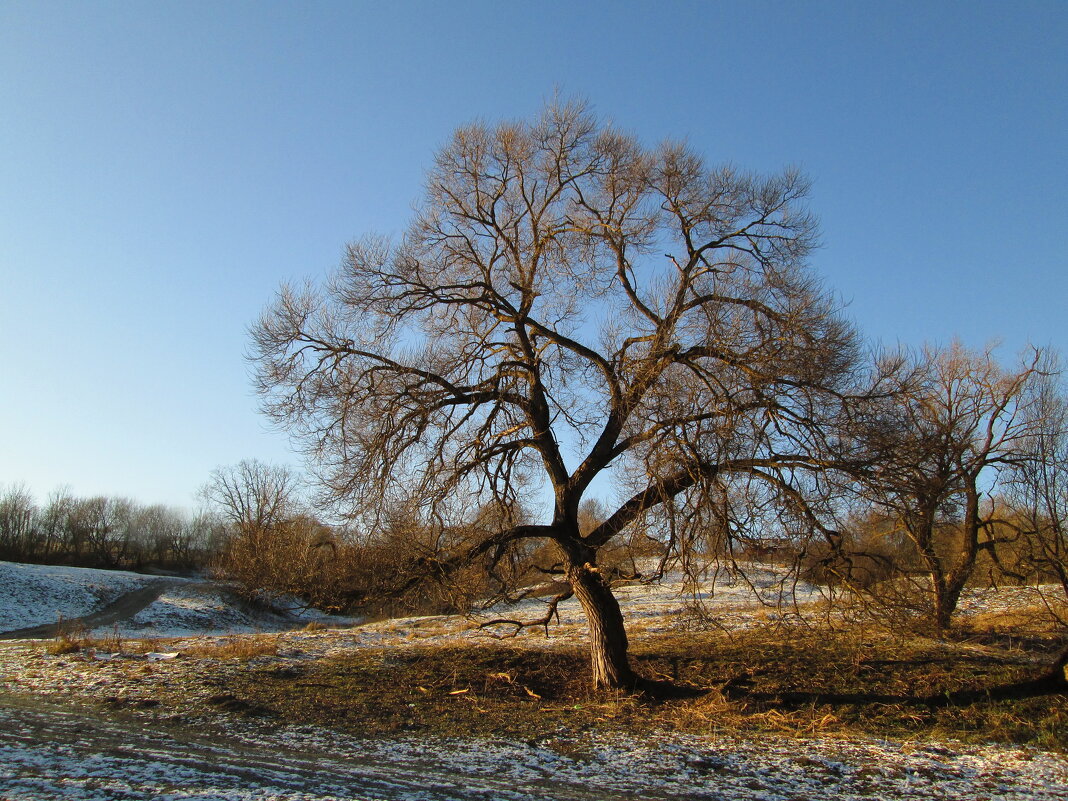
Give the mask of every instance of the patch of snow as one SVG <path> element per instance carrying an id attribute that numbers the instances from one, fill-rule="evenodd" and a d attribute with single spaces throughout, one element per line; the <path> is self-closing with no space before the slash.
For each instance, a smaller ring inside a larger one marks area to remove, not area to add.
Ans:
<path id="1" fill-rule="evenodd" d="M 217 634 L 237 634 L 282 631 L 313 622 L 333 626 L 352 625 L 356 618 L 330 616 L 318 610 L 303 608 L 294 600 L 281 599 L 284 611 L 277 613 L 242 605 L 224 583 L 167 577 L 169 588 L 154 602 L 118 626 L 117 633 L 124 638 L 178 637 Z M 119 571 L 0 562 L 0 633 L 84 617 L 128 593 L 163 580 L 159 577 Z M 99 636 L 116 632 L 111 624 L 91 632 Z"/>
<path id="2" fill-rule="evenodd" d="M 294 622 L 279 615 L 246 611 L 236 604 L 232 595 L 218 585 L 202 583 L 190 586 L 179 586 L 168 590 L 157 600 L 120 626 L 122 636 L 143 638 L 156 637 L 180 637 L 223 632 L 234 634 L 243 634 L 290 628 Z"/>
<path id="3" fill-rule="evenodd" d="M 262 608 L 252 608 L 240 602 L 232 591 L 224 585 L 211 582 L 200 583 L 179 585 L 164 592 L 157 600 L 120 626 L 120 635 L 132 638 L 169 638 L 221 634 L 248 634 L 283 631 L 315 623 L 334 626 L 345 626 L 357 622 L 356 618 L 327 615 L 317 610 L 291 605 L 278 613 Z"/>
<path id="4" fill-rule="evenodd" d="M 146 660 L 150 662 L 168 661 L 176 658 L 179 656 L 179 652 L 150 652 L 145 655 Z"/>
<path id="5" fill-rule="evenodd" d="M 71 619 L 89 614 L 127 592 L 135 590 L 156 579 L 152 577 L 129 572 L 0 562 L 0 632 L 53 623 L 61 619 Z"/>

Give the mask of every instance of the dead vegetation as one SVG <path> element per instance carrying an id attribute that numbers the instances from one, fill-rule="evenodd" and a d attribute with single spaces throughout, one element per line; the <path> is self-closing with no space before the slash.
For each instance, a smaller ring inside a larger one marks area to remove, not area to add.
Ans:
<path id="1" fill-rule="evenodd" d="M 113 626 L 105 635 L 95 635 L 83 624 L 72 621 L 66 622 L 60 617 L 57 635 L 47 648 L 48 652 L 54 655 L 68 654 L 91 650 L 109 653 L 115 653 L 123 650 L 123 640 L 120 634 L 118 625 Z"/>
<path id="2" fill-rule="evenodd" d="M 880 737 L 1012 742 L 1068 751 L 1068 688 L 1040 683 L 1063 644 L 1048 633 L 1023 636 L 989 630 L 982 635 L 958 630 L 953 641 L 850 630 L 766 626 L 740 632 L 707 631 L 646 638 L 634 645 L 635 665 L 645 679 L 641 693 L 591 690 L 585 676 L 583 650 L 577 647 L 529 648 L 510 640 L 486 645 L 410 646 L 393 649 L 358 649 L 347 654 L 294 665 L 260 664 L 228 676 L 224 692 L 238 705 L 291 722 L 311 723 L 369 736 L 402 734 L 495 736 L 527 739 L 566 738 L 594 728 L 613 727 L 640 734 L 662 729 L 708 735 L 773 733 L 793 736 L 865 734 Z"/>
<path id="3" fill-rule="evenodd" d="M 155 638 L 123 638 L 117 624 L 104 634 L 95 634 L 83 624 L 74 622 L 65 623 L 61 620 L 56 637 L 45 646 L 45 652 L 54 656 L 77 654 L 112 654 L 122 656 L 143 656 L 174 644 L 174 638 L 166 640 Z M 202 641 L 190 646 L 183 651 L 185 655 L 201 659 L 248 661 L 264 656 L 277 656 L 279 649 L 279 635 L 232 635 L 219 639 Z M 322 630 L 322 625 L 310 624 L 303 630 L 310 631 Z"/>
<path id="4" fill-rule="evenodd" d="M 264 656 L 272 656 L 277 654 L 279 649 L 279 638 L 275 635 L 235 635 L 225 638 L 221 641 L 194 645 L 185 652 L 190 656 L 208 659 L 247 661 Z"/>

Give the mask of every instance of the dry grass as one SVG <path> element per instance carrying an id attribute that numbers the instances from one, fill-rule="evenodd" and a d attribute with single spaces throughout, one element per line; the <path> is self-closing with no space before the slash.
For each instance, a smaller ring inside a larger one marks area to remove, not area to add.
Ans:
<path id="1" fill-rule="evenodd" d="M 187 649 L 186 653 L 190 656 L 223 660 L 249 661 L 259 657 L 277 655 L 279 648 L 277 635 L 246 635 L 226 637 L 222 642 L 200 644 Z"/>
<path id="2" fill-rule="evenodd" d="M 943 640 L 862 626 L 767 625 L 729 631 L 709 627 L 664 634 L 653 631 L 633 632 L 631 652 L 634 668 L 646 679 L 641 692 L 595 692 L 589 687 L 587 647 L 557 640 L 549 647 L 528 645 L 524 639 L 433 645 L 416 642 L 398 647 L 358 648 L 316 659 L 276 659 L 285 635 L 236 635 L 188 647 L 183 654 L 201 659 L 253 662 L 239 670 L 213 669 L 209 663 L 195 660 L 197 681 L 206 680 L 224 712 L 275 716 L 285 722 L 316 724 L 369 736 L 405 734 L 499 736 L 531 740 L 572 740 L 597 727 L 640 733 L 663 729 L 700 734 L 865 735 L 902 739 L 942 738 L 1021 743 L 1068 752 L 1068 691 L 1035 683 L 1063 646 L 1064 633 L 1038 623 L 1024 630 L 1022 618 L 975 618 Z M 118 652 L 124 645 L 117 635 L 96 638 L 70 626 L 48 648 L 53 654 L 85 649 Z M 165 650 L 157 639 L 124 643 L 131 652 Z M 441 622 L 431 619 L 420 630 L 435 631 Z"/>
<path id="3" fill-rule="evenodd" d="M 47 648 L 49 653 L 58 655 L 79 652 L 88 637 L 88 631 L 83 624 L 66 621 L 61 615 L 57 622 L 57 634 L 54 640 Z"/>
<path id="4" fill-rule="evenodd" d="M 981 634 L 992 631 L 1006 632 L 1010 631 L 1022 634 L 1042 634 L 1063 621 L 1068 621 L 1068 606 L 1060 598 L 1046 599 L 1044 603 L 1041 598 L 1037 598 L 1034 602 L 1028 605 L 1009 609 L 979 612 L 968 616 L 963 625 L 968 629 Z"/>
<path id="5" fill-rule="evenodd" d="M 898 738 L 948 737 L 970 741 L 1005 741 L 1068 750 L 1068 694 L 999 695 L 996 690 L 1036 678 L 1050 662 L 1059 641 L 1043 637 L 1025 639 L 989 632 L 985 643 L 893 637 L 868 631 L 770 627 L 730 634 L 712 631 L 644 638 L 633 646 L 634 667 L 649 680 L 643 693 L 591 691 L 584 647 L 526 648 L 513 640 L 491 645 L 408 646 L 402 649 L 366 649 L 294 666 L 266 665 L 230 676 L 225 690 L 246 706 L 296 722 L 309 722 L 368 735 L 407 732 L 536 738 L 565 736 L 604 726 L 640 733 L 658 728 L 704 734 L 731 732 L 799 736 L 834 733 L 859 733 Z"/>
<path id="6" fill-rule="evenodd" d="M 72 622 L 66 623 L 60 618 L 58 634 L 46 648 L 49 654 L 59 655 L 91 650 L 109 653 L 122 652 L 124 643 L 116 624 L 108 634 L 94 637 L 84 625 Z"/>

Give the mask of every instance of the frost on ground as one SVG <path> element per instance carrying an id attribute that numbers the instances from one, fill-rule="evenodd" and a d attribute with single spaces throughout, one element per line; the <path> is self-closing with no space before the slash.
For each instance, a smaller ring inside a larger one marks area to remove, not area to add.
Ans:
<path id="1" fill-rule="evenodd" d="M 280 799 L 298 801 L 337 799 L 740 799 L 787 801 L 806 799 L 1068 799 L 1068 760 L 1060 755 L 1014 746 L 975 746 L 949 742 L 892 742 L 861 737 L 783 738 L 703 737 L 665 732 L 640 738 L 599 729 L 552 734 L 528 741 L 464 738 L 365 739 L 318 728 L 223 714 L 213 702 L 213 680 L 232 672 L 289 666 L 354 649 L 486 640 L 494 632 L 457 617 L 431 616 L 320 630 L 285 630 L 271 636 L 272 651 L 249 662 L 212 658 L 210 648 L 225 644 L 233 632 L 268 629 L 256 611 L 237 609 L 220 586 L 189 582 L 173 585 L 160 599 L 120 626 L 124 636 L 178 636 L 182 639 L 131 647 L 111 660 L 86 652 L 53 656 L 32 642 L 0 643 L 0 799 L 19 799 Z M 738 627 L 793 614 L 795 604 L 818 603 L 818 590 L 802 585 L 796 597 L 779 597 L 781 574 L 766 568 L 752 573 L 752 584 L 723 574 L 702 589 L 701 603 L 716 614 L 717 624 Z M 694 600 L 676 576 L 653 587 L 623 586 L 618 592 L 629 625 L 639 633 L 664 631 L 694 618 Z M 32 567 L 21 579 L 42 584 L 29 596 L 71 600 L 63 614 L 91 611 L 93 594 L 116 595 L 145 577 Z M 540 629 L 525 630 L 516 645 L 557 644 L 583 636 L 585 626 L 576 603 L 570 601 L 560 606 L 560 622 L 548 640 Z M 501 617 L 534 619 L 544 613 L 544 600 L 528 599 L 517 608 L 488 609 L 475 623 Z M 0 614 L 12 629 L 35 621 L 17 614 L 25 603 L 0 590 Z M 1013 595 L 986 591 L 964 601 L 964 608 L 987 613 Z M 23 566 L 1 565 L 0 576 L 18 575 Z M 105 713 L 88 704 L 103 702 L 122 712 Z M 94 588 L 79 590 L 72 574 Z M 179 656 L 157 661 L 158 650 Z"/>
<path id="2" fill-rule="evenodd" d="M 52 566 L 30 565 L 0 562 L 0 631 L 19 629 L 84 616 L 124 594 L 143 586 L 155 578 L 127 572 Z"/>
<path id="3" fill-rule="evenodd" d="M 331 620 L 336 626 L 354 621 L 347 618 L 334 618 L 285 599 L 278 599 L 277 608 L 255 607 L 242 603 L 227 586 L 218 582 L 180 578 L 166 578 L 129 572 L 0 562 L 0 633 L 33 626 L 73 620 L 87 615 L 127 593 L 154 584 L 165 582 L 168 588 L 152 603 L 115 627 L 110 625 L 92 632 L 98 635 L 116 633 L 125 638 L 177 637 L 224 633 L 241 634 L 286 630 L 315 621 Z"/>
<path id="4" fill-rule="evenodd" d="M 87 727 L 85 719 L 68 713 L 45 714 L 24 710 L 0 710 L 0 723 L 8 733 L 0 744 L 0 788 L 9 800 L 63 797 L 86 799 L 522 799 L 526 798 L 855 799 L 1062 799 L 1068 797 L 1068 770 L 1061 759 L 1020 749 L 902 745 L 877 741 L 712 740 L 665 735 L 652 742 L 592 734 L 585 742 L 553 743 L 474 742 L 465 740 L 364 741 L 306 728 L 254 731 L 241 724 L 223 735 L 193 737 L 103 720 Z"/>
<path id="5" fill-rule="evenodd" d="M 199 582 L 174 586 L 166 591 L 156 601 L 119 626 L 119 635 L 130 638 L 179 637 L 224 633 L 233 634 L 247 634 L 287 630 L 313 622 L 329 621 L 334 625 L 353 623 L 354 619 L 331 617 L 318 611 L 293 605 L 287 609 L 252 607 L 239 601 L 232 592 L 216 583 Z"/>
<path id="6" fill-rule="evenodd" d="M 0 791 L 5 799 L 77 798 L 92 801 L 111 799 L 281 799 L 299 801 L 338 799 L 602 799 L 606 798 L 783 800 L 815 799 L 1036 799 L 1068 799 L 1068 766 L 1062 758 L 1025 749 L 902 744 L 882 741 L 703 738 L 667 734 L 643 740 L 594 732 L 579 740 L 520 742 L 450 739 L 364 740 L 308 727 L 258 728 L 246 721 L 232 721 L 221 731 L 204 725 L 175 729 L 128 718 L 108 720 L 78 709 L 0 703 Z"/>

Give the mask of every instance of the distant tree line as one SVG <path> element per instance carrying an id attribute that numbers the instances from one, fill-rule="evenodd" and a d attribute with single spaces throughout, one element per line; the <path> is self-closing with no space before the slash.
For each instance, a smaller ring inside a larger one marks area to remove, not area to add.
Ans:
<path id="1" fill-rule="evenodd" d="M 143 505 L 126 498 L 106 496 L 78 497 L 65 490 L 54 491 L 42 504 L 24 487 L 16 485 L 0 489 L 0 560 L 104 568 L 143 570 L 152 569 L 186 571 L 206 566 L 227 536 L 221 517 L 209 511 L 194 514 L 162 505 Z"/>

